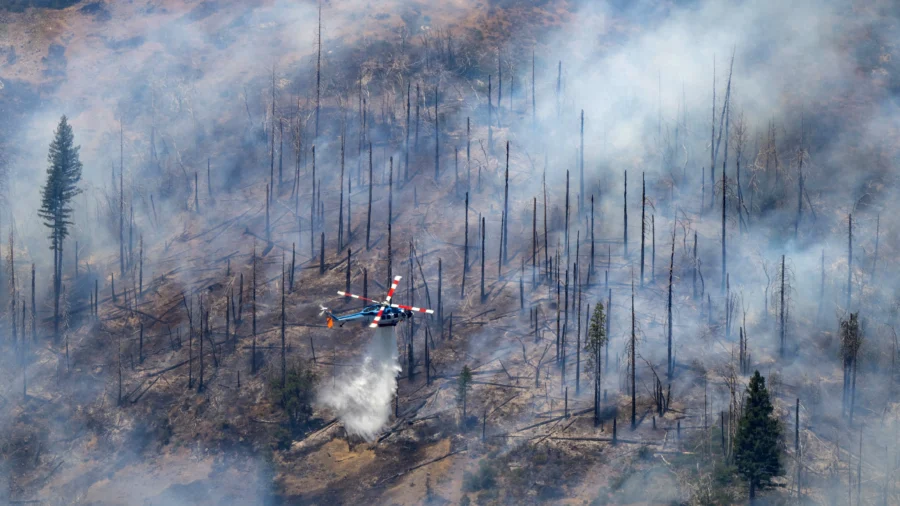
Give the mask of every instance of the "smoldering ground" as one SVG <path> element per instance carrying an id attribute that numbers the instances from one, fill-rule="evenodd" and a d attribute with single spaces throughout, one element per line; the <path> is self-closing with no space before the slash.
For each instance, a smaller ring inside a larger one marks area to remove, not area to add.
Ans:
<path id="1" fill-rule="evenodd" d="M 238 234 L 256 235 L 263 256 L 265 199 L 260 197 L 276 169 L 292 180 L 297 165 L 305 179 L 295 200 L 276 194 L 271 220 L 273 248 L 260 275 L 259 319 L 266 322 L 266 363 L 277 364 L 278 265 L 282 251 L 290 264 L 292 242 L 299 253 L 295 302 L 300 307 L 343 285 L 343 245 L 336 245 L 340 184 L 340 135 L 345 137 L 345 168 L 352 187 L 353 284 L 365 265 L 370 280 L 386 279 L 388 170 L 394 156 L 395 271 L 414 238 L 426 272 L 417 283 L 419 301 L 429 283 L 434 296 L 436 263 L 440 257 L 446 277 L 443 312 L 454 313 L 463 344 L 439 342 L 438 365 L 445 374 L 490 360 L 529 371 L 516 340 L 498 344 L 497 327 L 506 326 L 504 337 L 531 331 L 522 321 L 512 324 L 494 317 L 514 318 L 519 278 L 537 269 L 545 286 L 528 292 L 528 304 L 541 303 L 540 343 L 526 350 L 531 360 L 556 339 L 556 274 L 548 281 L 549 257 L 563 279 L 569 269 L 571 298 L 580 283 L 585 304 L 604 301 L 613 290 L 608 392 L 627 400 L 632 278 L 637 286 L 637 381 L 644 399 L 654 375 L 646 364 L 665 364 L 668 257 L 675 228 L 673 337 L 676 372 L 672 398 L 682 399 L 692 420 L 715 417 L 730 402 L 725 380 L 736 344 L 735 327 L 746 327 L 754 366 L 778 378 L 779 414 L 787 420 L 790 395 L 804 397 L 804 428 L 835 424 L 842 410 L 832 401 L 840 373 L 837 317 L 860 308 L 869 322 L 859 384 L 860 417 L 868 417 L 866 444 L 887 436 L 871 428 L 877 412 L 889 418 L 892 408 L 884 401 L 892 386 L 895 124 L 890 13 L 878 5 L 855 9 L 820 0 L 789 4 L 695 2 L 677 6 L 641 2 L 632 6 L 559 5 L 561 27 L 503 28 L 499 20 L 528 4 L 505 6 L 492 15 L 470 7 L 437 11 L 408 1 L 365 15 L 360 5 L 325 5 L 323 108 L 319 138 L 313 139 L 316 6 L 277 3 L 257 7 L 204 3 L 182 17 L 150 3 L 106 5 L 112 19 L 132 18 L 141 22 L 112 26 L 102 39 L 76 37 L 65 51 L 66 78 L 51 72 L 56 88 L 45 92 L 46 102 L 16 111 L 25 121 L 5 135 L 9 156 L 8 207 L 3 222 L 15 223 L 20 266 L 37 263 L 39 287 L 47 285 L 47 245 L 35 209 L 51 132 L 61 112 L 71 115 L 85 164 L 85 195 L 76 201 L 76 233 L 83 258 L 106 292 L 116 270 L 121 196 L 116 187 L 122 168 L 128 208 L 135 207 L 135 245 L 142 234 L 146 248 L 148 279 L 179 269 L 183 274 L 160 290 L 173 297 L 180 291 L 206 290 L 230 264 L 233 278 L 239 269 L 249 285 L 252 240 Z M 350 368 L 325 380 L 323 400 L 343 416 L 348 430 L 372 438 L 389 415 L 393 388 L 394 352 L 370 372 L 380 389 Z M 567 322 L 568 345 L 561 352 L 568 360 L 567 378 L 546 365 L 541 373 L 557 398 L 546 407 L 558 411 L 565 386 L 573 387 L 574 313 Z M 714 140 L 725 124 L 720 120 L 730 66 L 735 55 L 728 116 L 732 136 L 741 110 L 749 134 L 740 160 L 729 138 Z M 468 298 L 461 298 L 464 192 L 470 191 Z M 534 413 L 499 409 L 490 423 L 496 433 L 529 425 Z M 364 248 L 370 140 L 374 142 L 374 235 Z M 479 300 L 480 215 L 486 219 L 487 299 Z M 95 400 L 115 390 L 115 357 L 104 357 Z M 194 230 L 220 225 L 229 231 L 211 242 L 176 242 L 176 237 L 195 238 Z M 646 172 L 644 279 L 640 279 L 641 173 Z M 727 284 L 720 278 L 722 193 L 726 209 Z M 509 212 L 504 213 L 504 142 L 511 142 Z M 543 229 L 546 180 L 549 240 L 532 241 L 533 211 Z M 326 231 L 327 281 L 317 282 L 319 235 Z M 290 328 L 291 354 L 306 357 L 306 330 Z M 789 272 L 786 307 L 776 295 L 782 254 Z M 438 21 L 455 35 L 455 58 L 435 35 Z M 721 143 L 714 176 L 710 179 L 710 113 L 716 117 L 712 144 Z M 730 332 L 723 330 L 729 288 L 739 308 Z M 854 213 L 854 263 L 847 265 L 847 215 Z M 500 231 L 507 227 L 507 264 L 498 269 Z M 361 128 L 356 96 L 367 99 L 368 130 Z M 20 388 L 16 366 L 5 368 L 9 393 Z M 580 111 L 584 110 L 584 191 L 581 181 Z M 485 385 L 474 385 L 474 407 L 493 394 Z M 786 354 L 780 358 L 780 315 L 786 312 Z M 323 196 L 321 208 L 309 213 L 313 182 Z M 99 339 L 85 331 L 72 347 L 86 349 Z M 498 97 L 497 48 L 501 56 L 504 96 Z M 566 172 L 570 175 L 569 234 L 566 234 Z M 629 218 L 629 254 L 624 251 L 624 202 Z M 435 123 L 438 120 L 439 168 L 433 166 Z M 86 52 L 97 44 L 108 50 L 102 62 Z M 587 281 L 590 238 L 596 248 L 590 282 Z M 405 123 L 407 88 L 413 97 L 409 129 Z M 317 179 L 312 179 L 310 146 L 316 145 Z M 812 453 L 821 433 L 803 432 Z M 263 396 L 261 386 L 245 386 L 249 399 Z M 338 40 L 354 31 L 361 17 L 365 28 L 343 44 Z M 710 111 L 715 61 L 717 110 Z M 30 378 L 55 376 L 33 364 Z M 743 198 L 737 192 L 737 162 L 741 161 Z M 47 65 L 20 55 L 16 65 Z M 532 266 L 530 250 L 539 242 L 538 266 Z M 452 399 L 432 411 L 454 412 Z M 866 451 L 867 463 L 890 458 Z M 408 131 L 413 167 L 405 164 Z M 421 371 L 421 344 L 411 363 Z M 588 216 L 591 196 L 596 207 L 595 225 Z M 14 18 L 13 31 L 34 18 Z M 474 126 L 466 151 L 466 119 Z M 197 208 L 215 210 L 194 221 Z M 721 185 L 724 150 L 731 148 Z M 273 79 L 277 121 L 271 116 Z M 532 89 L 531 50 L 537 56 Z M 796 200 L 802 170 L 805 193 Z M 628 197 L 623 197 L 625 169 L 628 171 Z M 580 282 L 574 281 L 574 264 L 580 263 Z M 698 255 L 693 254 L 693 235 L 698 234 Z M 296 318 L 314 318 L 301 307 Z M 90 355 L 74 361 L 87 367 Z"/>

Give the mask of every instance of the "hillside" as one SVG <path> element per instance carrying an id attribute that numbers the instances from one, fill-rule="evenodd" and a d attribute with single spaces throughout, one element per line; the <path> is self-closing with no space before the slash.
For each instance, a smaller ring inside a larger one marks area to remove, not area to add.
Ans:
<path id="1" fill-rule="evenodd" d="M 136 0 L 8 9 L 0 14 L 0 216 L 2 268 L 0 387 L 0 499 L 19 504 L 744 504 L 749 491 L 734 454 L 748 381 L 756 369 L 765 377 L 781 431 L 778 447 L 782 471 L 757 497 L 763 504 L 826 503 L 844 495 L 859 504 L 900 502 L 896 485 L 897 397 L 895 164 L 897 160 L 893 12 L 882 4 L 650 2 L 628 5 L 554 1 L 346 2 L 315 3 Z M 84 169 L 63 256 L 59 318 L 55 318 L 53 272 L 46 227 L 38 216 L 51 139 L 64 113 L 72 125 Z M 395 334 L 352 321 L 329 329 L 322 309 L 349 314 L 364 304 L 335 294 L 340 290 L 381 301 L 397 275 L 402 276 L 392 302 L 436 310 L 397 325 Z M 607 342 L 598 350 L 588 345 L 596 306 L 605 309 Z M 847 334 L 851 314 L 860 314 L 859 334 Z"/>

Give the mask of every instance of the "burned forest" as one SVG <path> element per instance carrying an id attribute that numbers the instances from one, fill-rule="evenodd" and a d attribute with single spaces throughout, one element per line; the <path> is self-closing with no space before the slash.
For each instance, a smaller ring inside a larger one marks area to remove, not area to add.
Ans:
<path id="1" fill-rule="evenodd" d="M 890 209 L 900 199 L 900 67 L 892 60 L 900 14 L 889 2 L 754 2 L 420 1 L 14 1 L 0 6 L 0 291 L 0 504 L 394 504 L 398 505 L 643 504 L 900 504 L 900 374 L 898 360 L 900 222 Z"/>

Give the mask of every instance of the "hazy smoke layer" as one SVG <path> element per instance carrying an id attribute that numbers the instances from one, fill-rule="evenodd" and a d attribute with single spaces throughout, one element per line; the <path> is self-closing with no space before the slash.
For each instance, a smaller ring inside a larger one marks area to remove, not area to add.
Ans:
<path id="1" fill-rule="evenodd" d="M 358 435 L 371 442 L 390 418 L 391 402 L 397 388 L 396 376 L 401 370 L 398 361 L 395 327 L 381 327 L 376 330 L 374 338 L 368 345 L 367 352 L 362 365 L 351 369 L 341 375 L 333 382 L 327 382 L 319 391 L 319 402 L 335 411 L 344 424 L 348 434 Z"/>

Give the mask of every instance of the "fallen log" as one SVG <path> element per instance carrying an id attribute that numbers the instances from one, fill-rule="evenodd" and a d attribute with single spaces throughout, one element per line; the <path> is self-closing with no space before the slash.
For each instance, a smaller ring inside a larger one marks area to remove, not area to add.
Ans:
<path id="1" fill-rule="evenodd" d="M 567 441 L 596 442 L 610 442 L 614 441 L 613 437 L 571 437 L 553 436 L 548 439 L 554 440 Z M 660 445 L 660 442 L 643 441 L 639 440 L 622 439 L 617 437 L 615 441 L 617 443 L 651 445 Z"/>
<path id="2" fill-rule="evenodd" d="M 186 360 L 174 365 L 158 371 L 148 374 L 147 377 L 148 378 L 160 375 L 178 368 L 189 363 L 189 360 Z"/>
<path id="3" fill-rule="evenodd" d="M 457 454 L 462 453 L 468 450 L 464 448 L 462 449 L 450 452 L 440 457 L 435 458 L 425 462 L 412 467 L 406 470 L 396 474 L 388 478 L 381 480 L 374 485 L 378 486 L 393 480 L 420 468 L 442 460 Z"/>

